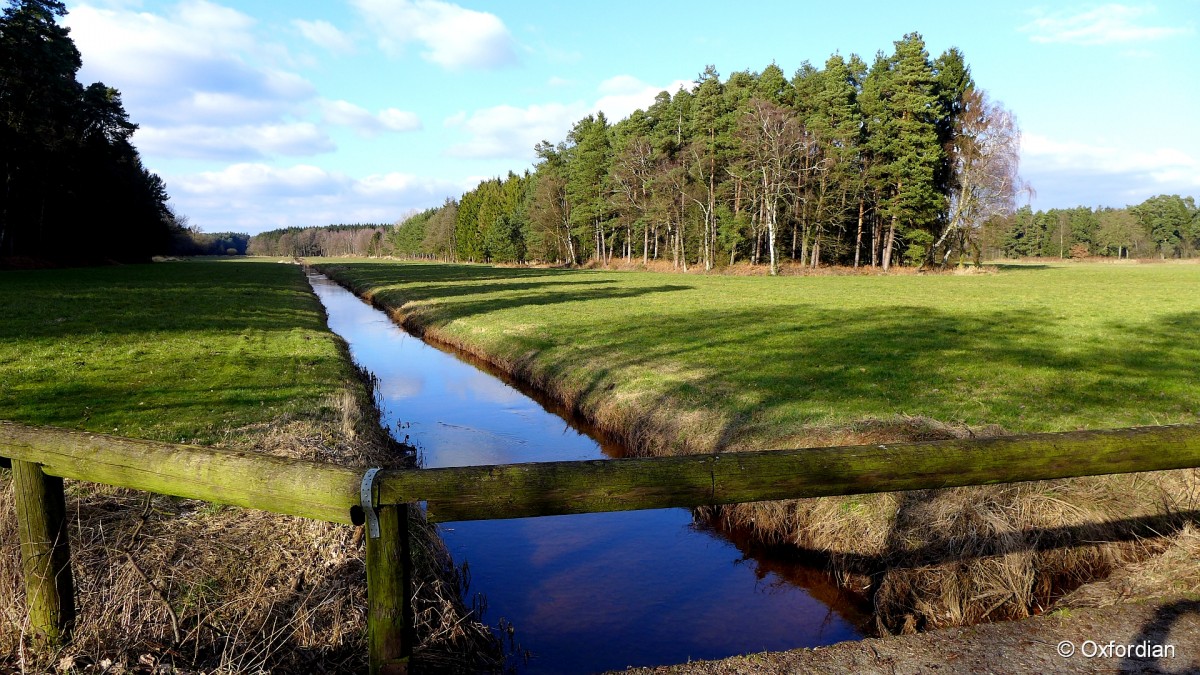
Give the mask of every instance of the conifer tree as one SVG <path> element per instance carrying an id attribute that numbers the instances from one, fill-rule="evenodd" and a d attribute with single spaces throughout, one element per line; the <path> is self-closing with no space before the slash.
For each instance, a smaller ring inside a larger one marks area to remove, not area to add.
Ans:
<path id="1" fill-rule="evenodd" d="M 937 189 L 935 179 L 944 157 L 937 133 L 940 109 L 933 69 L 920 34 L 911 33 L 895 43 L 895 53 L 890 57 L 878 56 L 864 84 L 864 111 L 869 129 L 868 144 L 876 161 L 871 178 L 880 197 L 880 214 L 886 221 L 887 231 L 883 242 L 882 267 L 886 271 L 892 263 L 898 237 L 909 245 L 905 257 L 922 259 L 933 240 L 932 231 L 945 204 L 944 194 Z"/>
<path id="2" fill-rule="evenodd" d="M 607 237 L 606 226 L 609 214 L 605 182 L 612 156 L 609 124 L 602 112 L 594 116 L 590 115 L 577 122 L 568 136 L 570 145 L 566 196 L 572 201 L 571 221 L 574 231 L 581 241 L 587 241 L 589 232 L 593 256 L 603 264 L 607 264 L 610 254 L 607 248 Z"/>

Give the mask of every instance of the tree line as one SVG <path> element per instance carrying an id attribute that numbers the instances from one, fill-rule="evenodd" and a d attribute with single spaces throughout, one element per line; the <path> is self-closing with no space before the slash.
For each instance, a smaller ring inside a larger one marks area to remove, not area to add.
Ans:
<path id="1" fill-rule="evenodd" d="M 0 259 L 20 257 L 74 262 L 147 260 L 153 254 L 167 252 L 182 230 L 167 203 L 169 196 L 160 177 L 146 169 L 131 139 L 138 126 L 129 120 L 118 90 L 99 82 L 85 86 L 75 79 L 82 60 L 66 28 L 56 23 L 67 11 L 60 0 L 23 0 L 7 3 L 0 18 L 0 146 L 5 180 L 0 195 Z"/>
<path id="2" fill-rule="evenodd" d="M 251 236 L 245 233 L 230 232 L 208 233 L 189 227 L 179 229 L 175 232 L 173 241 L 169 247 L 169 252 L 175 255 L 186 255 L 190 256 L 203 255 L 224 256 L 247 255 Z"/>
<path id="3" fill-rule="evenodd" d="M 774 62 L 760 72 L 739 71 L 724 79 L 709 65 L 688 89 L 660 93 L 651 106 L 613 124 L 602 112 L 578 120 L 563 141 L 538 143 L 535 169 L 485 181 L 461 197 L 400 223 L 392 237 L 395 253 L 469 261 L 569 263 L 666 260 L 677 268 L 712 268 L 741 261 L 768 265 L 773 274 L 784 259 L 815 267 L 827 263 L 887 268 L 896 263 L 935 265 L 966 256 L 979 258 L 984 223 L 1014 214 L 1015 196 L 1024 188 L 1018 175 L 1019 133 L 1013 116 L 975 84 L 962 54 L 954 48 L 931 60 L 920 34 L 912 33 L 895 42 L 892 53 L 879 52 L 870 66 L 857 56 L 832 55 L 820 69 L 805 62 L 790 79 Z"/>
<path id="4" fill-rule="evenodd" d="M 255 235 L 249 239 L 247 253 L 251 255 L 296 257 L 301 256 L 315 257 L 320 256 L 334 257 L 339 256 L 366 256 L 373 257 L 393 255 L 396 251 L 393 243 L 394 229 L 388 224 L 339 224 L 320 227 L 290 227 L 268 231 Z"/>
<path id="5" fill-rule="evenodd" d="M 1009 217 L 992 221 L 984 234 L 989 255 L 997 258 L 1042 257 L 1075 258 L 1102 256 L 1120 258 L 1191 258 L 1200 250 L 1200 210 L 1191 196 L 1161 195 L 1147 199 L 1140 204 L 1119 209 L 1078 207 L 1034 212 L 1029 206 L 1022 207 Z"/>

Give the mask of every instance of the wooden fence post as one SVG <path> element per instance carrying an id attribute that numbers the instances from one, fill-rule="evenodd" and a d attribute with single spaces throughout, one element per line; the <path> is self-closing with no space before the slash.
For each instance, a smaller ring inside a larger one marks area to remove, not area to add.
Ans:
<path id="1" fill-rule="evenodd" d="M 58 647 L 69 641 L 75 621 L 74 591 L 67 536 L 65 498 L 62 479 L 45 475 L 40 464 L 13 460 L 12 472 L 30 631 L 37 647 L 49 649 Z"/>
<path id="2" fill-rule="evenodd" d="M 408 661 L 414 644 L 413 613 L 411 603 L 411 584 L 412 566 L 407 505 L 385 505 L 376 507 L 379 526 L 379 538 L 366 537 L 366 559 L 368 590 L 368 638 L 371 675 L 405 675 L 408 671 Z"/>

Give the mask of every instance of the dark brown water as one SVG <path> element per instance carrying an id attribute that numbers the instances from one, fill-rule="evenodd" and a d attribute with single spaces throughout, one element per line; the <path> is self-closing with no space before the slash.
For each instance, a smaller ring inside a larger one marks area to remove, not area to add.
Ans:
<path id="1" fill-rule="evenodd" d="M 443 537 L 457 562 L 469 562 L 473 592 L 487 596 L 486 620 L 495 626 L 504 618 L 516 628 L 516 641 L 532 655 L 522 670 L 532 673 L 585 673 L 636 665 L 671 664 L 759 651 L 823 645 L 860 637 L 867 617 L 855 600 L 839 590 L 825 574 L 789 560 L 737 546 L 721 530 L 693 522 L 690 509 L 661 510 L 442 524 Z M 378 376 L 385 420 L 394 435 L 419 447 L 426 467 L 532 462 L 621 456 L 623 450 L 549 402 L 540 402 L 494 372 L 410 336 L 383 314 L 319 274 L 309 278 L 327 310 L 331 329 L 346 339 L 357 362 Z"/>

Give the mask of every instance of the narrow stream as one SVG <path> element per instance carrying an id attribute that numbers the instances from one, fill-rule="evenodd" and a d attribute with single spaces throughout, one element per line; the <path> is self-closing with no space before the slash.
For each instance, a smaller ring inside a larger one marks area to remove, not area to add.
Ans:
<path id="1" fill-rule="evenodd" d="M 525 673 L 585 673 L 636 665 L 671 664 L 759 651 L 823 645 L 860 637 L 867 615 L 824 574 L 780 559 L 746 556 L 721 533 L 694 523 L 689 509 L 660 510 L 442 524 L 443 536 L 457 563 L 469 562 L 472 592 L 485 594 L 488 608 L 484 619 L 495 626 L 503 617 L 515 627 L 517 643 L 531 654 Z M 410 336 L 386 316 L 324 276 L 310 272 L 309 280 L 327 310 L 330 328 L 349 343 L 354 360 L 378 376 L 385 422 L 395 436 L 420 448 L 425 467 L 434 467 L 620 457 L 623 450 L 552 404 L 543 405 L 497 374 Z"/>

